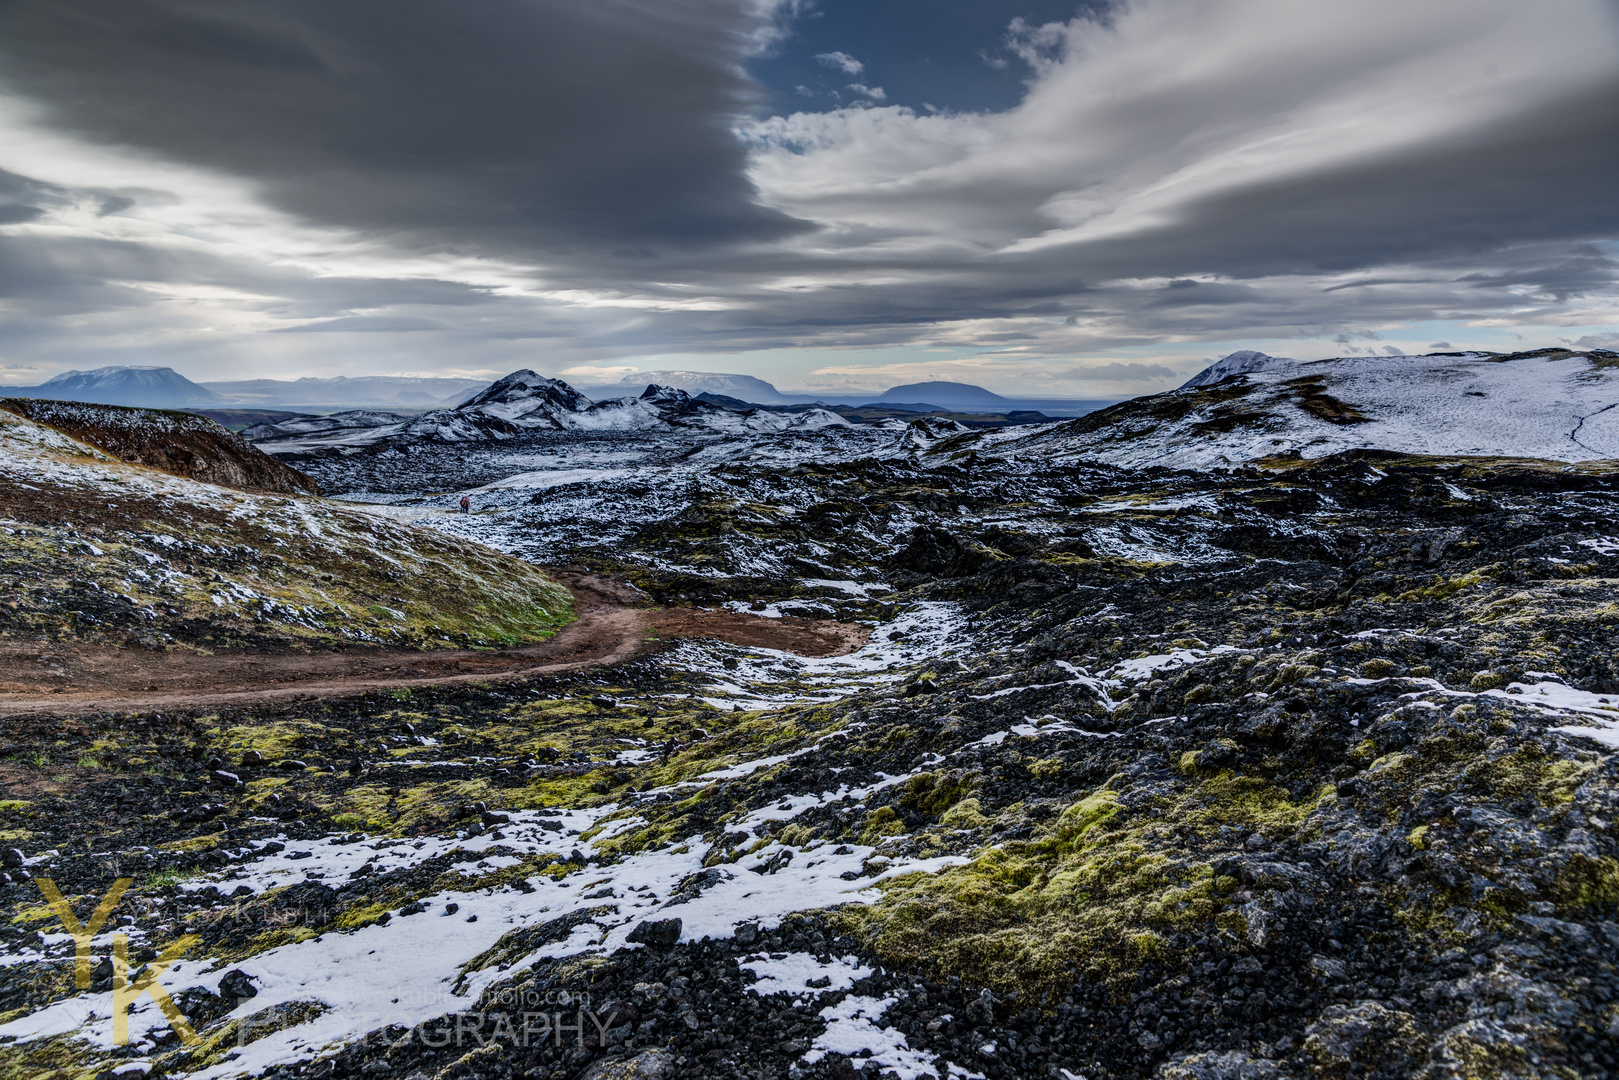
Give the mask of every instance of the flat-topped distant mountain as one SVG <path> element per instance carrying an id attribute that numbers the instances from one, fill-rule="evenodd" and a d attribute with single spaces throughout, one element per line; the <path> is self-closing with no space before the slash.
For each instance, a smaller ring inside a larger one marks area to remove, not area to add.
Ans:
<path id="1" fill-rule="evenodd" d="M 177 408 L 223 404 L 224 400 L 210 390 L 180 375 L 171 368 L 155 366 L 110 366 L 97 369 L 65 371 L 38 386 L 0 387 L 0 392 L 13 397 L 154 408 Z"/>
<path id="2" fill-rule="evenodd" d="M 865 400 L 876 403 L 928 403 L 951 411 L 1002 412 L 1018 408 L 1018 403 L 976 385 L 945 381 L 930 381 L 893 387 L 876 397 Z"/>

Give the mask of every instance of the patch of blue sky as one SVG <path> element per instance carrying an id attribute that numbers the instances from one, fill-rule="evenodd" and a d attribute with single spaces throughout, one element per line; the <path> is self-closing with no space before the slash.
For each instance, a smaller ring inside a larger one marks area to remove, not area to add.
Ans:
<path id="1" fill-rule="evenodd" d="M 779 114 L 821 111 L 865 103 L 908 106 L 919 111 L 979 112 L 1008 110 L 1023 98 L 1030 69 L 1009 43 L 1009 29 L 1015 19 L 1031 27 L 1093 13 L 1110 6 L 1103 0 L 813 0 L 792 23 L 790 35 L 752 65 L 752 72 L 768 92 L 767 110 Z"/>

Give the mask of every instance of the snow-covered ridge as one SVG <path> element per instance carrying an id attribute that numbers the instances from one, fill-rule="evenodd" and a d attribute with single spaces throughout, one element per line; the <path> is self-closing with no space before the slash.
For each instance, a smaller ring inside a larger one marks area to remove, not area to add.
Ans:
<path id="1" fill-rule="evenodd" d="M 984 443 L 981 453 L 1062 461 L 1090 460 L 1125 466 L 1228 467 L 1268 457 L 1318 458 L 1354 449 L 1377 449 L 1412 454 L 1524 457 L 1569 462 L 1619 458 L 1619 353 L 1554 349 L 1504 356 L 1479 353 L 1346 357 L 1305 363 L 1251 352 L 1234 353 L 1199 374 L 1177 391 L 1133 400 L 1070 422 L 1025 430 Z"/>
<path id="2" fill-rule="evenodd" d="M 1179 388 L 1183 390 L 1212 385 L 1232 376 L 1257 373 L 1268 371 L 1272 372 L 1299 364 L 1299 361 L 1290 358 L 1274 357 L 1252 350 L 1243 350 L 1229 354 L 1203 370 Z"/>
<path id="3" fill-rule="evenodd" d="M 852 425 L 829 410 L 815 409 L 799 413 L 781 413 L 760 409 L 737 411 L 692 397 L 687 391 L 651 384 L 641 395 L 594 402 L 566 383 L 525 369 L 511 374 L 470 396 L 454 407 L 412 417 L 362 410 L 316 418 L 303 418 L 253 427 L 243 433 L 269 452 L 294 453 L 325 449 L 361 448 L 385 443 L 418 441 L 465 442 L 504 439 L 525 430 L 629 431 L 686 429 L 731 434 L 809 431 Z"/>

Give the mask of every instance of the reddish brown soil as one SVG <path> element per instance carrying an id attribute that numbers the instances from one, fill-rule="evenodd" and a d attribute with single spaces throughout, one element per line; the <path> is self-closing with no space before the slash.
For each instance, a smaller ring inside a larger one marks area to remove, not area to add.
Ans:
<path id="1" fill-rule="evenodd" d="M 574 595 L 577 619 L 544 643 L 491 651 L 457 650 L 429 651 L 359 647 L 341 651 L 231 651 L 208 655 L 187 649 L 164 652 L 92 644 L 0 642 L 0 715 L 45 711 L 56 713 L 112 708 L 188 707 L 316 697 L 370 689 L 529 676 L 628 661 L 675 637 L 706 638 L 818 657 L 844 654 L 860 648 L 870 636 L 866 628 L 834 621 L 797 618 L 769 619 L 719 610 L 649 607 L 634 589 L 612 579 L 582 571 L 548 571 Z"/>

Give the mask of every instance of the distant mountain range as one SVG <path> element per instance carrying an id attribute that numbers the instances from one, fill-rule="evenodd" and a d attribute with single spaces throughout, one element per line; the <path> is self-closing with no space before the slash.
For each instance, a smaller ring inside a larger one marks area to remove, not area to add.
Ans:
<path id="1" fill-rule="evenodd" d="M 769 382 L 748 375 L 683 371 L 659 371 L 634 373 L 611 385 L 580 385 L 580 391 L 598 399 L 624 395 L 654 384 L 683 390 L 693 395 L 708 394 L 758 405 L 798 405 L 879 406 L 922 413 L 933 412 L 1000 413 L 1015 411 L 1039 411 L 1052 416 L 1079 416 L 1114 403 L 1117 399 L 1008 398 L 975 385 L 942 380 L 900 385 L 876 395 L 870 392 L 826 392 L 811 394 L 782 392 Z"/>
<path id="2" fill-rule="evenodd" d="M 221 407 L 235 406 L 323 411 L 455 408 L 490 385 L 486 381 L 468 378 L 382 376 L 214 381 L 197 384 L 167 367 L 109 367 L 88 371 L 65 372 L 38 386 L 0 387 L 0 392 L 16 396 L 158 408 Z M 653 385 L 684 391 L 694 397 L 706 394 L 752 405 L 775 406 L 805 405 L 872 406 L 915 412 L 1005 413 L 1015 411 L 1036 411 L 1058 417 L 1082 415 L 1114 403 L 1115 399 L 1011 399 L 971 384 L 937 381 L 900 385 L 879 394 L 863 393 L 794 394 L 781 392 L 773 384 L 753 376 L 711 372 L 661 371 L 635 373 L 609 385 L 582 385 L 573 389 L 596 402 L 634 396 Z"/>
<path id="3" fill-rule="evenodd" d="M 199 384 L 231 404 L 263 406 L 346 407 L 378 406 L 382 407 L 427 408 L 450 404 L 457 398 L 488 385 L 486 380 L 467 378 L 381 376 L 339 377 L 328 378 L 302 378 L 295 380 L 264 379 L 208 382 Z"/>
<path id="4" fill-rule="evenodd" d="M 481 389 L 453 407 L 412 416 L 359 409 L 326 416 L 304 416 L 249 427 L 241 434 L 271 453 L 292 454 L 403 445 L 423 442 L 456 443 L 501 440 L 532 430 L 637 431 L 685 429 L 734 434 L 810 431 L 852 426 L 846 419 L 824 409 L 774 411 L 761 408 L 733 409 L 694 397 L 682 389 L 651 385 L 640 394 L 595 402 L 564 382 L 522 369 Z"/>
<path id="5" fill-rule="evenodd" d="M 349 409 L 330 416 L 276 416 L 249 409 L 264 420 L 242 434 L 278 452 L 423 440 L 453 442 L 502 439 L 526 430 L 701 430 L 738 434 L 812 430 L 869 423 L 906 425 L 905 412 L 953 412 L 960 433 L 974 425 L 1033 424 L 1028 433 L 998 445 L 1056 460 L 1098 460 L 1126 466 L 1227 467 L 1262 458 L 1296 459 L 1366 448 L 1412 453 L 1527 456 L 1566 461 L 1619 457 L 1619 353 L 1546 349 L 1508 355 L 1477 353 L 1349 357 L 1309 362 L 1244 351 L 1224 357 L 1174 391 L 1113 404 L 1061 423 L 1040 423 L 1059 412 L 1049 401 L 1011 399 L 971 385 L 941 381 L 904 385 L 841 403 L 760 403 L 717 392 L 654 384 L 635 394 L 642 377 L 606 389 L 632 392 L 598 401 L 567 384 L 524 369 L 495 382 L 384 377 L 196 384 L 167 368 L 123 366 L 63 373 L 36 387 L 0 388 L 8 396 L 224 413 L 232 403 L 219 390 L 268 395 L 300 385 L 316 398 L 343 392 L 429 395 L 448 384 L 458 390 L 451 406 L 421 412 L 396 408 Z M 750 376 L 663 372 L 759 397 L 793 398 Z M 1019 415 L 1029 405 L 1045 415 Z"/>
<path id="6" fill-rule="evenodd" d="M 767 381 L 749 375 L 684 371 L 634 372 L 615 383 L 606 385 L 582 385 L 578 387 L 581 392 L 599 400 L 637 394 L 651 384 L 683 390 L 692 395 L 707 393 L 729 397 L 756 404 L 775 405 L 810 403 L 809 399 L 783 394 Z"/>

